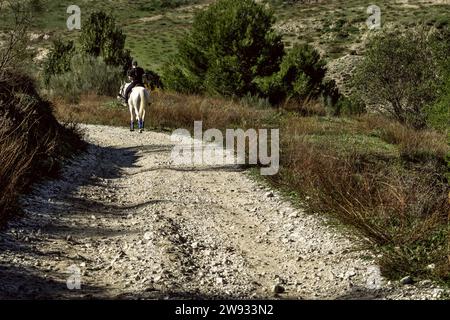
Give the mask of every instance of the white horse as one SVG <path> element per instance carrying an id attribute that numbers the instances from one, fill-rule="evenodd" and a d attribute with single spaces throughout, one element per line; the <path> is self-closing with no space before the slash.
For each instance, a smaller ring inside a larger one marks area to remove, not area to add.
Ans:
<path id="1" fill-rule="evenodd" d="M 147 89 L 143 87 L 138 86 L 133 88 L 131 92 L 128 100 L 128 104 L 131 118 L 130 123 L 130 131 L 134 131 L 134 118 L 136 117 L 138 124 L 138 128 L 140 133 L 142 133 L 144 129 L 145 117 L 146 112 L 145 108 L 150 105 L 151 101 L 150 93 Z M 125 95 L 126 90 L 131 83 L 123 83 L 120 89 L 120 92 L 118 98 L 124 101 Z"/>

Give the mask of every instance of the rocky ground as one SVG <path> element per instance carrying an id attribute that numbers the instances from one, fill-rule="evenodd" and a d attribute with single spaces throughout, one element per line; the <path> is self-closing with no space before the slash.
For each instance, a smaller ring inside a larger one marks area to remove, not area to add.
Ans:
<path id="1" fill-rule="evenodd" d="M 186 167 L 173 165 L 170 155 L 173 146 L 168 135 L 152 132 L 132 133 L 122 128 L 95 126 L 85 126 L 87 140 L 91 143 L 87 152 L 80 155 L 65 167 L 61 179 L 42 183 L 28 196 L 23 199 L 24 215 L 9 224 L 8 228 L 0 233 L 0 298 L 40 298 L 73 299 L 98 298 L 117 299 L 233 298 L 330 299 L 437 299 L 446 293 L 428 281 L 414 284 L 391 283 L 382 278 L 369 253 L 357 249 L 354 240 L 340 228 L 333 227 L 322 218 L 295 208 L 275 192 L 252 180 L 247 172 L 233 166 L 217 167 Z"/>

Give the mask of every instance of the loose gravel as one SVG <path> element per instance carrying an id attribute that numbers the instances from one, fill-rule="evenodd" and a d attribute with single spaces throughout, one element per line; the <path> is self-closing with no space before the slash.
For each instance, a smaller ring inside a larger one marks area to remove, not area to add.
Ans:
<path id="1" fill-rule="evenodd" d="M 296 208 L 278 193 L 253 180 L 245 170 L 234 166 L 210 167 L 174 166 L 170 156 L 173 147 L 169 135 L 153 132 L 133 133 L 123 128 L 83 125 L 90 148 L 65 166 L 61 178 L 36 185 L 32 193 L 22 199 L 24 214 L 11 222 L 0 234 L 0 298 L 75 299 L 217 299 L 221 298 L 290 299 L 438 299 L 447 293 L 429 281 L 407 284 L 386 281 L 380 274 L 371 254 L 358 248 L 357 241 L 342 228 L 334 227 L 321 216 L 308 213 Z"/>

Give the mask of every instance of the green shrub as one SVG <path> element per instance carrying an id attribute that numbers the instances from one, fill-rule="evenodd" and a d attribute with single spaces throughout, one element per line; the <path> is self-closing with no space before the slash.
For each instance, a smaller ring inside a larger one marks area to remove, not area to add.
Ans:
<path id="1" fill-rule="evenodd" d="M 162 8 L 175 8 L 184 5 L 191 4 L 199 2 L 195 0 L 156 0 L 156 5 Z"/>
<path id="2" fill-rule="evenodd" d="M 150 86 L 151 90 L 154 90 L 156 88 L 164 89 L 164 85 L 160 76 L 155 72 L 150 70 L 146 70 L 145 73 L 144 77 L 144 81 L 149 88 Z"/>
<path id="3" fill-rule="evenodd" d="M 102 58 L 95 58 L 91 56 L 76 55 L 71 59 L 70 71 L 63 74 L 52 77 L 50 83 L 50 87 L 54 96 L 60 97 L 64 98 L 67 102 L 74 103 L 78 103 L 81 94 L 87 94 L 91 93 L 99 95 L 112 96 L 116 96 L 122 79 L 122 70 L 118 67 L 110 66 L 105 63 Z"/>
<path id="4" fill-rule="evenodd" d="M 270 108 L 272 106 L 270 102 L 267 98 L 263 98 L 259 96 L 254 96 L 248 93 L 240 99 L 240 102 L 244 105 L 252 107 L 254 107 L 262 109 Z"/>
<path id="5" fill-rule="evenodd" d="M 366 111 L 366 107 L 363 101 L 362 101 L 356 96 L 344 97 L 346 96 L 340 96 L 334 108 L 335 112 L 337 112 L 336 116 L 337 115 L 360 115 L 365 113 Z"/>
<path id="6" fill-rule="evenodd" d="M 173 64 L 165 65 L 164 72 L 166 85 L 175 90 L 183 92 L 206 92 L 214 94 L 243 96 L 248 93 L 257 94 L 257 88 L 253 80 L 257 77 L 269 76 L 278 70 L 283 54 L 283 46 L 280 35 L 275 32 L 272 27 L 275 20 L 273 13 L 261 5 L 251 0 L 220 0 L 196 16 L 190 33 L 178 43 L 178 53 Z"/>
<path id="7" fill-rule="evenodd" d="M 45 9 L 45 5 L 42 0 L 29 0 L 29 6 L 32 11 L 32 12 L 36 13 L 40 13 L 44 11 Z"/>
<path id="8" fill-rule="evenodd" d="M 64 42 L 63 40 L 58 39 L 53 42 L 52 47 L 45 61 L 43 69 L 43 80 L 45 85 L 48 86 L 50 82 L 52 76 L 61 74 L 66 72 L 70 70 L 70 62 L 72 58 L 75 54 L 75 47 L 73 41 Z"/>
<path id="9" fill-rule="evenodd" d="M 369 41 L 368 47 L 362 62 L 357 67 L 353 81 L 357 93 L 364 101 L 378 110 L 391 116 L 400 122 L 408 124 L 416 128 L 423 128 L 426 124 L 425 107 L 436 99 L 442 80 L 442 75 L 440 65 L 442 63 L 440 55 L 435 44 L 435 37 L 423 28 L 409 29 L 405 32 L 391 31 L 386 31 L 378 34 Z"/>
<path id="10" fill-rule="evenodd" d="M 319 96 L 323 88 L 323 82 L 326 71 L 325 63 L 321 58 L 319 53 L 314 48 L 307 44 L 296 44 L 284 57 L 280 66 L 280 70 L 269 77 L 261 78 L 255 80 L 263 94 L 268 97 L 272 103 L 278 103 L 286 99 L 295 99 L 304 100 L 308 98 L 315 98 Z"/>
<path id="11" fill-rule="evenodd" d="M 86 53 L 95 57 L 101 56 L 107 65 L 121 66 L 125 73 L 131 65 L 131 59 L 130 51 L 125 49 L 125 44 L 126 36 L 118 25 L 117 27 L 114 17 L 101 11 L 98 11 L 93 13 L 89 16 L 88 21 L 84 23 L 80 39 L 81 48 L 82 52 Z"/>
<path id="12" fill-rule="evenodd" d="M 427 123 L 429 126 L 441 131 L 450 131 L 450 58 L 448 54 L 450 51 L 450 28 L 446 28 L 439 32 L 435 49 L 441 56 L 439 57 L 440 61 L 439 66 L 440 70 L 439 73 L 444 75 L 445 82 L 444 80 L 438 91 L 438 98 L 426 108 L 425 111 L 427 119 Z"/>
<path id="13" fill-rule="evenodd" d="M 426 110 L 427 121 L 427 125 L 438 130 L 444 131 L 446 130 L 450 131 L 450 82 L 449 80 L 447 85 L 446 90 L 440 98 L 434 103 L 429 106 Z"/>

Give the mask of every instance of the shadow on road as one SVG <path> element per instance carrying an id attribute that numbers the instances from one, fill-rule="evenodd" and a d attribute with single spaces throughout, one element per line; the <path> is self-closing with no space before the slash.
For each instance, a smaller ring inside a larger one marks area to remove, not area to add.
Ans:
<path id="1" fill-rule="evenodd" d="M 136 150 L 128 148 L 114 148 L 89 145 L 87 152 L 69 164 L 67 170 L 61 179 L 42 182 L 35 191 L 25 198 L 24 214 L 9 223 L 5 230 L 0 231 L 0 299 L 61 298 L 85 298 L 103 296 L 106 288 L 83 286 L 83 293 L 69 290 L 64 280 L 70 276 L 65 274 L 67 266 L 81 262 L 79 257 L 70 248 L 80 239 L 94 239 L 102 237 L 119 236 L 125 231 L 98 223 L 94 225 L 90 219 L 94 214 L 97 219 L 124 219 L 128 212 L 166 200 L 151 200 L 143 203 L 123 205 L 82 198 L 76 192 L 82 186 L 104 186 L 104 180 L 117 179 L 121 177 L 124 169 L 137 168 L 136 163 L 139 157 Z M 62 252 L 51 251 L 54 242 L 65 243 Z M 45 259 L 59 262 L 54 264 L 45 263 Z"/>

